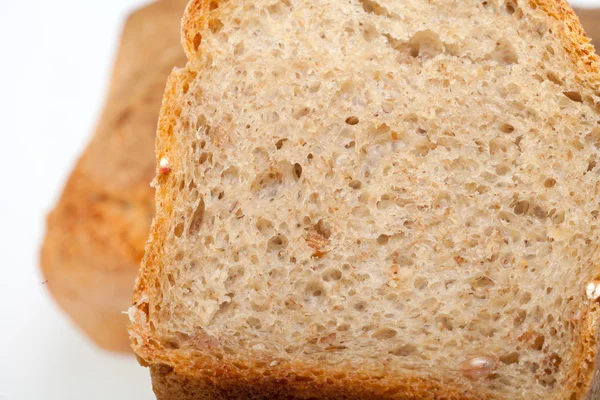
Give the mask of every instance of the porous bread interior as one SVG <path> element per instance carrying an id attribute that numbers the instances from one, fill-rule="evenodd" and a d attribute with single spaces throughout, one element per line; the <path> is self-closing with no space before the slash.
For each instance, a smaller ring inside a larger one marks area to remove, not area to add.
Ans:
<path id="1" fill-rule="evenodd" d="M 160 296 L 150 302 L 150 328 L 165 348 L 192 349 L 226 359 L 308 360 L 331 366 L 384 367 L 386 375 L 450 376 L 469 390 L 499 398 L 568 398 L 576 389 L 586 311 L 585 286 L 597 276 L 599 115 L 589 103 L 589 89 L 577 82 L 572 63 L 544 14 L 525 4 L 493 1 L 390 1 L 262 0 L 221 3 L 206 16 L 206 31 L 196 36 L 197 57 L 175 75 L 179 110 L 168 155 L 173 169 L 157 183 L 171 186 L 170 206 L 159 276 Z M 465 363 L 476 356 L 499 362 L 482 375 L 465 369 Z"/>

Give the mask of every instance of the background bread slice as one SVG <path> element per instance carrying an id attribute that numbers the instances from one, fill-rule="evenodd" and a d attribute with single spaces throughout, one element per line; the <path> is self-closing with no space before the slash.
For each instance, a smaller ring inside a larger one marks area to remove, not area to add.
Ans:
<path id="1" fill-rule="evenodd" d="M 181 17 L 187 2 L 182 0 L 160 0 L 133 13 L 126 22 L 105 107 L 89 145 L 77 163 L 54 210 L 48 215 L 46 236 L 41 252 L 41 265 L 49 290 L 56 301 L 94 342 L 105 349 L 128 352 L 130 348 L 125 326 L 127 319 L 122 313 L 130 304 L 132 286 L 138 269 L 154 210 L 153 191 L 149 184 L 154 174 L 154 141 L 157 118 L 167 76 L 174 66 L 183 64 L 185 59 L 179 43 Z"/>
<path id="2" fill-rule="evenodd" d="M 130 331 L 135 352 L 152 370 L 156 393 L 162 399 L 245 398 L 523 398 L 572 399 L 593 398 L 599 303 L 591 301 L 600 271 L 597 260 L 598 174 L 598 60 L 568 4 L 550 2 L 464 2 L 459 12 L 450 2 L 324 1 L 190 2 L 184 19 L 183 40 L 189 64 L 170 76 L 159 122 L 157 156 L 163 166 L 156 181 L 157 211 L 134 295 Z"/>

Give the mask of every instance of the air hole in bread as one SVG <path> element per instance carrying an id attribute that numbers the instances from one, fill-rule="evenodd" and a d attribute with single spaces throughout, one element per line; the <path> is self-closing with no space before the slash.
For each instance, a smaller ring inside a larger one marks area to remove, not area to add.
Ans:
<path id="1" fill-rule="evenodd" d="M 397 331 L 393 329 L 388 328 L 384 328 L 377 331 L 372 335 L 373 338 L 377 340 L 388 340 L 393 338 L 397 335 Z"/>
<path id="2" fill-rule="evenodd" d="M 487 185 L 481 184 L 476 187 L 475 191 L 481 195 L 482 195 L 490 191 L 490 187 Z"/>
<path id="3" fill-rule="evenodd" d="M 520 300 L 520 304 L 525 304 L 529 303 L 532 297 L 531 293 L 529 292 L 524 292 L 521 296 Z"/>
<path id="4" fill-rule="evenodd" d="M 279 150 L 283 147 L 285 142 L 289 140 L 286 138 L 282 138 L 276 142 L 276 149 Z"/>
<path id="5" fill-rule="evenodd" d="M 473 289 L 483 289 L 490 288 L 494 286 L 495 286 L 495 282 L 491 279 L 485 275 L 481 275 L 472 280 L 470 284 Z"/>
<path id="6" fill-rule="evenodd" d="M 293 171 L 295 180 L 297 181 L 301 178 L 302 174 L 302 168 L 300 164 L 296 163 L 294 165 Z"/>
<path id="7" fill-rule="evenodd" d="M 198 33 L 194 36 L 193 41 L 193 46 L 195 51 L 198 51 L 200 45 L 202 40 L 202 37 L 200 33 Z"/>
<path id="8" fill-rule="evenodd" d="M 313 204 L 317 205 L 320 204 L 320 197 L 318 193 L 317 192 L 313 192 L 309 197 L 308 201 Z"/>
<path id="9" fill-rule="evenodd" d="M 444 46 L 438 34 L 430 30 L 417 31 L 409 40 L 408 45 L 410 51 L 409 53 L 411 57 L 415 57 L 433 58 L 444 51 Z"/>
<path id="10" fill-rule="evenodd" d="M 413 345 L 409 344 L 405 344 L 398 347 L 391 351 L 390 350 L 390 354 L 399 357 L 407 357 L 413 354 L 417 351 L 417 347 Z"/>
<path id="11" fill-rule="evenodd" d="M 551 217 L 553 223 L 557 225 L 562 224 L 565 220 L 565 211 L 560 211 L 556 213 Z"/>
<path id="12" fill-rule="evenodd" d="M 549 71 L 547 74 L 547 78 L 552 82 L 557 85 L 561 85 L 560 86 L 564 85 L 564 81 L 554 72 L 553 71 Z"/>
<path id="13" fill-rule="evenodd" d="M 495 155 L 499 153 L 506 153 L 508 150 L 509 144 L 510 142 L 501 137 L 497 137 L 490 140 L 488 148 L 491 155 Z"/>
<path id="14" fill-rule="evenodd" d="M 184 230 L 184 225 L 183 223 L 179 223 L 175 226 L 174 230 L 174 234 L 177 238 L 181 238 L 182 235 Z"/>
<path id="15" fill-rule="evenodd" d="M 185 256 L 184 252 L 180 251 L 176 253 L 175 258 L 174 256 L 175 261 L 181 261 L 183 260 Z"/>
<path id="16" fill-rule="evenodd" d="M 362 184 L 363 183 L 359 180 L 353 180 L 347 185 L 351 188 L 357 190 L 361 188 Z"/>
<path id="17" fill-rule="evenodd" d="M 389 236 L 385 234 L 380 234 L 382 235 L 379 235 L 376 241 L 377 241 L 377 244 L 382 245 L 386 245 L 389 241 Z"/>
<path id="18" fill-rule="evenodd" d="M 426 287 L 427 289 L 428 283 L 429 283 L 427 279 L 422 277 L 418 277 L 420 278 L 415 279 L 414 283 L 414 287 L 419 290 L 424 290 Z"/>
<path id="19" fill-rule="evenodd" d="M 198 233 L 202 224 L 204 220 L 205 214 L 205 206 L 204 199 L 201 197 L 199 202 L 192 216 L 190 225 L 188 229 L 188 234 L 193 236 Z"/>
<path id="20" fill-rule="evenodd" d="M 391 207 L 395 204 L 393 200 L 392 199 L 391 195 L 385 194 L 383 195 L 382 195 L 379 201 L 377 201 L 376 205 L 377 209 L 381 210 L 385 210 L 390 208 Z"/>
<path id="21" fill-rule="evenodd" d="M 489 55 L 490 59 L 497 62 L 507 64 L 513 64 L 518 63 L 518 58 L 517 53 L 514 47 L 507 39 L 501 39 L 497 42 L 495 50 Z"/>
<path id="22" fill-rule="evenodd" d="M 286 277 L 287 273 L 285 269 L 282 267 L 277 267 L 279 268 L 274 268 L 269 271 L 269 278 L 274 281 L 278 281 L 281 280 Z"/>
<path id="23" fill-rule="evenodd" d="M 545 337 L 543 334 L 539 334 L 541 335 L 536 336 L 535 340 L 533 341 L 532 348 L 536 350 L 541 351 L 545 342 Z"/>
<path id="24" fill-rule="evenodd" d="M 350 324 L 346 323 L 343 323 L 337 327 L 337 331 L 338 331 L 342 332 L 349 331 L 351 328 Z"/>
<path id="25" fill-rule="evenodd" d="M 287 0 L 283 0 L 275 3 L 267 7 L 267 12 L 273 17 L 277 18 L 278 17 L 282 17 L 288 14 L 289 14 L 291 7 L 291 3 Z"/>
<path id="26" fill-rule="evenodd" d="M 208 162 L 210 164 L 212 164 L 213 154 L 210 152 L 203 152 L 200 157 L 199 160 L 199 164 L 201 164 L 201 165 Z"/>
<path id="27" fill-rule="evenodd" d="M 249 327 L 250 327 L 253 329 L 261 329 L 262 325 L 261 321 L 259 318 L 251 316 L 252 317 L 248 317 L 246 321 Z"/>
<path id="28" fill-rule="evenodd" d="M 286 248 L 288 244 L 288 240 L 284 235 L 278 234 L 277 234 L 270 239 L 267 245 L 267 252 L 271 253 L 276 252 L 277 252 Z"/>
<path id="29" fill-rule="evenodd" d="M 295 119 L 299 119 L 308 115 L 310 111 L 311 110 L 307 107 L 304 107 L 294 113 L 293 116 Z"/>
<path id="30" fill-rule="evenodd" d="M 224 25 L 220 19 L 212 19 L 208 22 L 208 26 L 211 32 L 211 33 L 216 34 L 219 32 L 220 32 Z"/>
<path id="31" fill-rule="evenodd" d="M 351 116 L 346 118 L 345 123 L 349 125 L 357 125 L 359 123 L 359 119 L 355 116 Z"/>
<path id="32" fill-rule="evenodd" d="M 505 3 L 505 9 L 508 14 L 511 15 L 515 13 L 518 7 L 517 4 L 517 2 L 513 0 L 510 0 Z"/>
<path id="33" fill-rule="evenodd" d="M 513 210 L 516 215 L 521 215 L 526 214 L 529 209 L 530 205 L 529 201 L 525 200 L 521 200 L 516 203 Z"/>
<path id="34" fill-rule="evenodd" d="M 221 173 L 222 181 L 225 184 L 234 184 L 238 182 L 239 178 L 239 170 L 236 166 L 231 166 Z"/>
<path id="35" fill-rule="evenodd" d="M 180 344 L 178 342 L 174 341 L 165 341 L 167 342 L 163 342 L 163 343 L 166 348 L 176 350 L 180 348 Z"/>
<path id="36" fill-rule="evenodd" d="M 255 225 L 258 230 L 261 234 L 270 236 L 274 231 L 272 222 L 271 221 L 261 217 L 260 216 Z"/>
<path id="37" fill-rule="evenodd" d="M 591 171 L 597 166 L 597 162 L 593 155 L 591 156 L 588 162 L 588 166 L 587 167 L 586 172 L 590 172 Z"/>
<path id="38" fill-rule="evenodd" d="M 212 11 L 218 8 L 219 6 L 219 1 L 211 1 L 209 5 L 209 10 Z"/>
<path id="39" fill-rule="evenodd" d="M 337 269 L 327 269 L 323 274 L 323 280 L 326 282 L 335 281 L 339 281 L 342 277 L 342 272 Z"/>
<path id="40" fill-rule="evenodd" d="M 499 357 L 499 361 L 504 364 L 509 365 L 514 364 L 518 364 L 519 362 L 519 353 L 517 352 L 512 352 L 507 354 L 506 354 Z"/>
<path id="41" fill-rule="evenodd" d="M 315 232 L 321 236 L 326 239 L 330 239 L 332 232 L 332 227 L 324 219 L 320 219 L 316 225 L 314 227 Z"/>
<path id="42" fill-rule="evenodd" d="M 389 12 L 377 2 L 372 0 L 359 0 L 360 3 L 363 9 L 366 13 L 368 13 L 380 16 L 389 16 Z"/>
<path id="43" fill-rule="evenodd" d="M 556 179 L 552 178 L 549 178 L 544 181 L 544 186 L 547 188 L 551 188 L 555 186 L 557 182 Z"/>
<path id="44" fill-rule="evenodd" d="M 314 281 L 309 283 L 306 287 L 306 294 L 310 296 L 316 297 L 320 297 L 326 295 L 326 290 L 324 285 L 317 281 Z"/>
<path id="45" fill-rule="evenodd" d="M 515 129 L 513 125 L 505 123 L 500 126 L 500 130 L 504 133 L 510 133 L 514 132 Z"/>
<path id="46" fill-rule="evenodd" d="M 367 42 L 371 42 L 379 37 L 379 32 L 374 24 L 370 22 L 362 22 L 364 23 L 360 23 L 362 34 L 363 39 Z"/>
<path id="47" fill-rule="evenodd" d="M 174 287 L 176 283 L 175 280 L 175 279 L 172 274 L 168 273 L 170 274 L 167 274 L 167 279 L 171 287 Z"/>
<path id="48" fill-rule="evenodd" d="M 506 211 L 500 211 L 498 215 L 499 219 L 507 223 L 509 223 L 513 222 L 514 218 L 514 216 L 513 214 Z"/>
<path id="49" fill-rule="evenodd" d="M 566 97 L 575 102 L 581 103 L 583 102 L 583 98 L 580 92 L 574 91 L 566 91 L 562 93 L 566 96 Z"/>
<path id="50" fill-rule="evenodd" d="M 364 301 L 360 301 L 355 304 L 354 304 L 353 308 L 357 311 L 362 312 L 366 311 L 367 307 L 367 303 Z"/>
<path id="51" fill-rule="evenodd" d="M 220 187 L 216 187 L 211 189 L 211 198 L 217 200 L 221 200 L 224 196 L 224 192 Z"/>

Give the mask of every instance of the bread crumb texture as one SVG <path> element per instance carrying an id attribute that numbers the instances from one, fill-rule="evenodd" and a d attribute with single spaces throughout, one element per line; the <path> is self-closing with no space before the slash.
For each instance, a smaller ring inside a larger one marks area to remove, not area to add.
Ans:
<path id="1" fill-rule="evenodd" d="M 189 4 L 183 31 L 189 64 L 171 76 L 160 124 L 157 157 L 170 160 L 170 173 L 157 177 L 157 214 L 134 301 L 132 339 L 137 352 L 150 363 L 165 363 L 192 353 L 209 366 L 222 365 L 243 375 L 248 367 L 265 379 L 282 365 L 309 365 L 302 378 L 312 382 L 341 381 L 353 370 L 385 383 L 390 398 L 408 395 L 392 391 L 396 381 L 408 386 L 414 380 L 458 389 L 454 398 L 577 399 L 588 393 L 594 365 L 598 304 L 588 297 L 588 285 L 598 277 L 600 120 L 596 57 L 569 6 L 543 2 L 379 0 L 261 0 Z"/>

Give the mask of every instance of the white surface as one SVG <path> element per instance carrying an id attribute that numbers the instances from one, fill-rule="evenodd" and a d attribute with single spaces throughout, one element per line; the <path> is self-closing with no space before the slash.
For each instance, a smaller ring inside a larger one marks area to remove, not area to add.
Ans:
<path id="1" fill-rule="evenodd" d="M 34 400 L 107 399 L 148 400 L 153 399 L 147 370 L 138 366 L 132 357 L 121 357 L 102 352 L 91 345 L 53 304 L 45 290 L 38 269 L 38 250 L 44 231 L 44 217 L 56 198 L 68 173 L 91 133 L 104 99 L 104 91 L 112 64 L 112 57 L 126 12 L 146 1 L 140 0 L 0 0 L 0 162 L 0 367 L 0 400 L 30 399 Z M 575 4 L 582 6 L 600 5 L 600 0 L 581 0 Z"/>

